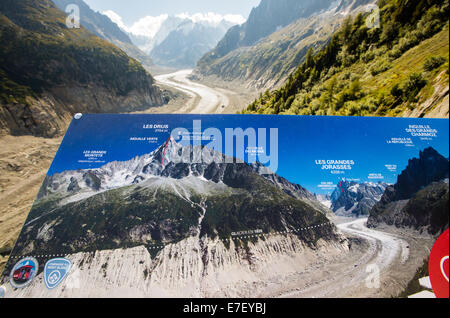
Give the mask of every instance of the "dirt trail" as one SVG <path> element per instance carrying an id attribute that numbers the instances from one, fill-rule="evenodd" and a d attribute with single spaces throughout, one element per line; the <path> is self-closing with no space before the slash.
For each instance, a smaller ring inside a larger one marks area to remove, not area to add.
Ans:
<path id="1" fill-rule="evenodd" d="M 15 137 L 11 136 L 2 136 L 0 139 L 0 273 L 7 260 L 7 256 L 14 244 L 16 239 L 35 198 L 53 158 L 61 141 L 61 138 L 53 139 L 47 139 L 28 136 Z"/>
<path id="2" fill-rule="evenodd" d="M 248 88 L 244 85 L 229 82 L 225 82 L 211 78 L 206 79 L 199 82 L 189 79 L 193 70 L 183 70 L 155 76 L 156 81 L 161 88 L 172 92 L 174 96 L 167 105 L 159 107 L 153 107 L 138 113 L 172 113 L 179 114 L 183 113 L 198 114 L 235 114 L 241 111 L 258 97 L 260 91 Z"/>

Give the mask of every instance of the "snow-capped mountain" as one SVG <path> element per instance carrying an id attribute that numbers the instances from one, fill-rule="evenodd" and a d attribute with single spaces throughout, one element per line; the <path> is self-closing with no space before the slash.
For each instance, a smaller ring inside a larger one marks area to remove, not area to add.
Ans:
<path id="1" fill-rule="evenodd" d="M 169 178 L 178 180 L 189 177 L 199 178 L 204 181 L 212 181 L 216 183 L 223 183 L 226 177 L 226 156 L 222 154 L 204 146 L 183 146 L 171 137 L 163 144 L 151 153 L 136 157 L 128 161 L 120 162 L 114 161 L 96 169 L 67 171 L 46 177 L 44 184 L 39 193 L 38 198 L 53 196 L 65 197 L 64 204 L 81 200 L 102 192 L 128 186 L 139 184 L 156 177 Z M 245 164 L 250 169 L 293 198 L 305 200 L 326 214 L 328 213 L 313 194 L 301 186 L 290 182 L 286 179 L 275 174 L 259 162 L 249 165 Z M 236 159 L 232 159 L 237 163 L 244 163 Z"/>
<path id="2" fill-rule="evenodd" d="M 345 216 L 354 216 L 356 217 L 369 214 L 370 210 L 381 198 L 388 184 L 380 182 L 376 183 L 369 182 L 359 183 L 351 181 L 340 181 L 331 196 L 331 208 L 336 215 Z"/>
<path id="3" fill-rule="evenodd" d="M 326 209 L 305 189 L 269 172 L 267 168 L 258 163 L 252 165 L 229 158 L 204 146 L 181 145 L 171 138 L 153 152 L 124 162 L 111 162 L 97 169 L 68 171 L 47 177 L 14 248 L 13 255 L 45 255 L 62 254 L 73 261 L 74 269 L 79 275 L 80 287 L 89 284 L 92 297 L 98 297 L 115 290 L 126 290 L 125 294 L 132 297 L 190 296 L 194 297 L 235 295 L 250 297 L 255 283 L 261 284 L 261 292 L 271 294 L 267 282 L 289 276 L 321 259 L 348 251 L 348 243 L 321 209 Z M 61 287 L 54 295 L 82 296 L 83 290 Z M 32 285 L 25 290 L 31 295 L 42 290 L 41 285 Z M 14 265 L 10 262 L 7 269 Z"/>
<path id="4" fill-rule="evenodd" d="M 202 146 L 190 146 L 184 147 L 178 143 L 171 137 L 162 145 L 157 149 L 151 153 L 136 157 L 128 161 L 121 162 L 115 161 L 96 169 L 67 171 L 49 176 L 45 179 L 44 184 L 39 193 L 38 198 L 54 195 L 67 197 L 71 197 L 70 202 L 81 200 L 98 193 L 122 187 L 139 184 L 151 178 L 160 177 L 176 179 L 180 179 L 190 176 L 199 177 L 210 176 L 209 179 L 214 179 L 217 183 L 219 180 L 216 173 L 212 173 L 211 169 L 207 171 L 207 167 L 213 162 L 219 162 L 224 161 L 225 156 L 219 153 Z M 202 163 L 189 163 L 191 162 L 197 162 L 196 158 L 202 158 Z"/>
<path id="5" fill-rule="evenodd" d="M 164 40 L 155 46 L 150 53 L 151 58 L 155 61 L 156 64 L 179 68 L 190 68 L 195 66 L 197 62 L 204 54 L 212 49 L 217 44 L 227 31 L 227 30 L 235 24 L 224 20 L 217 24 L 213 24 L 205 22 L 195 22 L 189 19 L 183 21 L 164 38 Z"/>
<path id="6" fill-rule="evenodd" d="M 155 59 L 156 64 L 172 67 L 183 68 L 194 67 L 199 58 L 215 46 L 231 27 L 246 22 L 242 16 L 229 15 L 222 16 L 214 13 L 187 15 L 189 14 L 181 14 L 173 16 L 163 15 L 156 17 L 145 17 L 135 23 L 133 26 L 129 27 L 124 24 L 120 16 L 111 11 L 102 12 L 119 26 L 123 31 L 127 33 L 133 43 L 149 55 Z"/>
<path id="7" fill-rule="evenodd" d="M 34 240 L 33 249 L 50 249 L 48 238 L 53 237 L 52 244 L 61 249 L 60 244 L 69 238 L 66 234 L 61 239 L 52 233 L 49 237 L 43 236 L 42 231 L 48 232 L 53 225 L 62 231 L 66 231 L 64 224 L 73 218 L 74 212 L 79 218 L 73 222 L 95 226 L 98 221 L 95 216 L 110 211 L 109 217 L 114 218 L 117 209 L 138 221 L 133 229 L 127 228 L 128 234 L 119 234 L 123 229 L 118 232 L 109 233 L 117 224 L 103 224 L 93 237 L 90 232 L 85 234 L 100 245 L 110 247 L 111 236 L 119 235 L 116 239 L 118 246 L 129 244 L 129 240 L 145 244 L 149 239 L 160 241 L 172 241 L 185 236 L 195 227 L 204 234 L 229 236 L 232 230 L 241 230 L 257 228 L 268 230 L 275 227 L 279 231 L 297 227 L 305 222 L 325 222 L 330 211 L 315 199 L 314 195 L 299 185 L 294 184 L 270 171 L 260 163 L 248 164 L 222 154 L 204 146 L 181 145 L 171 137 L 154 152 L 122 162 L 111 162 L 97 169 L 67 171 L 46 177 L 26 224 L 31 229 L 27 235 L 29 240 Z M 75 250 L 86 247 L 86 236 L 78 237 L 77 231 L 69 244 Z M 178 214 L 186 216 L 182 227 L 176 226 L 180 221 Z M 124 219 L 120 218 L 114 222 L 126 223 Z M 142 223 L 150 222 L 146 228 L 142 228 Z M 199 222 L 208 224 L 199 227 Z M 255 213 L 261 215 L 255 219 Z"/>
<path id="8" fill-rule="evenodd" d="M 162 43 L 172 31 L 176 30 L 179 25 L 182 24 L 185 19 L 174 16 L 166 16 L 168 15 L 160 17 L 160 25 L 156 25 L 153 32 L 149 32 L 146 27 L 139 28 L 139 31 L 127 29 L 126 31 L 133 43 L 139 47 L 143 51 L 150 55 L 154 47 L 155 47 Z"/>

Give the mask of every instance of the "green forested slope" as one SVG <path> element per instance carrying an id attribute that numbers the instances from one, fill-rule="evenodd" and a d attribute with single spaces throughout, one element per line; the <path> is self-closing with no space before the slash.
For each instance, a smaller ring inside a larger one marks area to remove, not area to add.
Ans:
<path id="1" fill-rule="evenodd" d="M 281 89 L 263 94 L 242 113 L 320 115 L 355 115 L 398 116 L 407 111 L 411 112 L 435 93 L 436 86 L 448 86 L 448 57 L 449 53 L 448 30 L 448 1 L 430 0 L 381 0 L 378 4 L 380 8 L 380 28 L 370 28 L 366 26 L 367 13 L 347 18 L 340 30 L 336 32 L 326 47 L 317 52 L 309 51 L 305 60 L 291 76 L 286 84 Z"/>
<path id="2" fill-rule="evenodd" d="M 68 81 L 87 82 L 92 78 L 122 94 L 126 94 L 131 88 L 129 84 L 116 74 L 141 76 L 145 77 L 146 73 L 139 63 L 129 57 L 120 50 L 83 29 L 68 29 L 65 25 L 65 17 L 60 10 L 49 3 L 47 8 L 46 1 L 21 0 L 19 5 L 17 1 L 10 1 L 4 0 L 0 6 L 0 16 L 1 26 L 0 30 L 1 46 L 0 57 L 2 77 L 8 75 L 10 80 L 27 87 L 38 94 L 45 87 L 60 84 Z M 21 91 L 14 91 L 3 92 L 3 84 L 0 97 L 7 100 L 14 98 L 14 94 L 21 95 Z"/>

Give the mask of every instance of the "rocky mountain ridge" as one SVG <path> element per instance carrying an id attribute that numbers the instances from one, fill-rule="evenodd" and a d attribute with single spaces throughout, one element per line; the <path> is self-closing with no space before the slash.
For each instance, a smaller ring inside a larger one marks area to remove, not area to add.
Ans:
<path id="1" fill-rule="evenodd" d="M 37 197 L 41 198 L 51 195 L 66 196 L 84 199 L 91 195 L 121 187 L 139 184 L 154 177 L 161 177 L 179 180 L 191 176 L 219 183 L 226 183 L 227 173 L 231 173 L 228 162 L 229 158 L 222 154 L 204 146 L 183 146 L 170 137 L 167 141 L 151 153 L 136 157 L 128 161 L 120 162 L 111 162 L 97 169 L 67 171 L 46 177 L 44 184 Z M 330 212 L 322 206 L 314 194 L 301 186 L 290 182 L 286 179 L 274 173 L 258 162 L 247 165 L 237 159 L 232 159 L 236 163 L 244 165 L 249 172 L 254 172 L 261 176 L 282 191 L 291 197 L 307 201 L 325 214 Z"/>

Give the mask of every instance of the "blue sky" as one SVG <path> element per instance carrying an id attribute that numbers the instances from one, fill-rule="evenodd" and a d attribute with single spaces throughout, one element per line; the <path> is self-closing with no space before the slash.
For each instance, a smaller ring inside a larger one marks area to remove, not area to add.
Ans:
<path id="1" fill-rule="evenodd" d="M 449 120 L 428 119 L 386 118 L 267 116 L 231 115 L 227 116 L 213 115 L 84 115 L 81 120 L 73 120 L 68 131 L 49 171 L 49 175 L 66 170 L 89 169 L 101 166 L 105 163 L 80 163 L 84 158 L 84 151 L 106 151 L 103 161 L 125 161 L 140 155 L 152 152 L 167 140 L 169 132 L 156 133 L 149 129 L 142 129 L 145 124 L 169 125 L 169 131 L 178 127 L 185 127 L 192 130 L 193 120 L 202 120 L 202 130 L 212 127 L 219 128 L 222 132 L 226 128 L 279 128 L 279 156 L 277 173 L 292 182 L 297 183 L 316 193 L 329 193 L 318 186 L 323 182 L 331 182 L 336 185 L 342 178 L 364 181 L 395 183 L 397 176 L 408 165 L 408 160 L 418 156 L 420 151 L 431 146 L 448 159 L 449 153 Z M 317 164 L 316 160 L 352 160 L 356 163 L 342 174 L 332 174 L 330 170 L 323 170 L 321 164 Z M 431 140 L 422 140 L 405 131 L 411 125 L 427 125 L 438 131 L 438 137 Z M 413 143 L 410 147 L 403 144 L 387 144 L 393 138 L 411 138 Z M 130 143 L 130 137 L 157 137 L 154 143 L 134 141 Z M 371 174 L 383 176 L 381 180 L 369 178 Z M 397 166 L 396 171 L 390 171 L 385 165 Z"/>
<path id="2" fill-rule="evenodd" d="M 111 10 L 120 15 L 125 23 L 129 25 L 146 16 L 158 16 L 164 14 L 173 15 L 183 13 L 193 14 L 198 13 L 205 13 L 212 12 L 224 15 L 227 14 L 239 14 L 247 18 L 252 8 L 259 4 L 261 0 L 130 0 L 126 1 L 122 0 L 84 0 L 92 9 L 99 11 L 106 11 Z"/>

